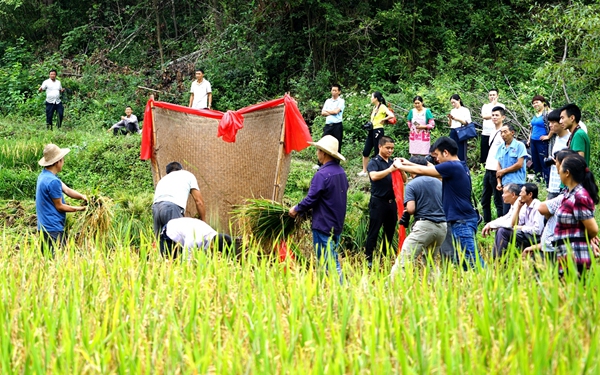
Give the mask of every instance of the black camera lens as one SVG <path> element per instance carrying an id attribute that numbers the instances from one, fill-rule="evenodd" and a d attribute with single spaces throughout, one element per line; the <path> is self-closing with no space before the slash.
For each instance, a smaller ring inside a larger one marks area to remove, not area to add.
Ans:
<path id="1" fill-rule="evenodd" d="M 433 164 L 437 164 L 437 162 L 435 158 L 430 155 L 426 155 L 428 156 L 425 156 L 425 160 L 429 163 Z"/>
<path id="2" fill-rule="evenodd" d="M 549 167 L 550 166 L 555 165 L 555 161 L 553 157 L 545 157 L 543 161 L 545 165 L 545 166 Z"/>

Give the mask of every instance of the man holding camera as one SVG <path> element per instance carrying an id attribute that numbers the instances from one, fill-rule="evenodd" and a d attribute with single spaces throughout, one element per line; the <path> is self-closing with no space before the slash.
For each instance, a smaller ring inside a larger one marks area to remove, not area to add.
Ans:
<path id="1" fill-rule="evenodd" d="M 552 110 L 547 117 L 550 128 L 555 135 L 553 139 L 553 143 L 549 157 L 544 160 L 545 164 L 550 166 L 549 180 L 547 200 L 550 200 L 559 195 L 561 188 L 561 180 L 555 163 L 554 156 L 558 152 L 566 148 L 567 148 L 567 143 L 570 137 L 570 131 L 565 128 L 565 124 L 560 122 L 560 118 L 561 110 Z"/>
<path id="2" fill-rule="evenodd" d="M 403 243 L 401 251 L 392 269 L 391 276 L 392 281 L 399 268 L 404 268 L 406 262 L 416 259 L 425 249 L 434 248 L 435 252 L 440 252 L 441 246 L 445 239 L 447 230 L 445 215 L 442 202 L 442 182 L 436 178 L 411 172 L 412 180 L 406 185 L 404 203 L 406 209 L 399 224 L 407 227 L 411 214 L 416 218 L 410 233 Z M 427 166 L 427 159 L 422 156 L 413 156 L 408 160 L 415 165 Z"/>
<path id="3" fill-rule="evenodd" d="M 485 163 L 486 170 L 484 175 L 483 184 L 483 190 L 481 200 L 484 222 L 487 223 L 491 221 L 491 201 L 493 196 L 493 201 L 496 208 L 497 217 L 501 217 L 503 214 L 502 191 L 496 189 L 497 184 L 496 175 L 498 164 L 496 158 L 496 154 L 503 141 L 500 132 L 505 116 L 505 112 L 504 108 L 500 106 L 496 106 L 491 111 L 491 121 L 496 129 L 487 138 L 489 142 L 487 146 L 488 152 Z"/>
<path id="4" fill-rule="evenodd" d="M 439 137 L 431 148 L 432 154 L 439 164 L 422 166 L 403 159 L 396 160 L 394 164 L 397 168 L 403 171 L 442 179 L 442 202 L 447 222 L 451 229 L 453 238 L 460 250 L 458 255 L 462 261 L 463 269 L 474 268 L 478 266 L 485 267 L 483 260 L 480 256 L 476 243 L 476 234 L 479 217 L 473 206 L 471 199 L 471 181 L 469 169 L 465 162 L 460 160 L 458 156 L 458 146 L 455 141 L 448 137 Z"/>

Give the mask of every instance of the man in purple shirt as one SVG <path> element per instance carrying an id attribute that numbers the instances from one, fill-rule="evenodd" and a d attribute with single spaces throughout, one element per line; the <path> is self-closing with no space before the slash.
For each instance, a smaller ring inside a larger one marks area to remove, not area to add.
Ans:
<path id="1" fill-rule="evenodd" d="M 313 178 L 307 195 L 300 203 L 289 210 L 289 214 L 292 218 L 313 208 L 312 223 L 313 241 L 317 257 L 320 262 L 334 261 L 341 281 L 342 281 L 342 273 L 337 251 L 346 213 L 348 182 L 344 169 L 340 166 L 339 161 L 345 159 L 338 151 L 338 140 L 331 135 L 327 135 L 317 142 L 308 142 L 317 148 L 317 158 L 322 167 L 316 172 Z"/>

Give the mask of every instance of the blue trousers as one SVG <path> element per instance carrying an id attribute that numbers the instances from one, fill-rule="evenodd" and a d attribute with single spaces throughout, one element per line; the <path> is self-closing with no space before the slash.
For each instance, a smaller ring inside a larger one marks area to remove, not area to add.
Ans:
<path id="1" fill-rule="evenodd" d="M 327 270 L 330 262 L 334 262 L 340 279 L 340 283 L 344 282 L 340 263 L 338 257 L 337 248 L 339 244 L 340 235 L 330 235 L 314 229 L 312 230 L 313 236 L 313 242 L 317 259 L 320 265 L 324 264 Z"/>
<path id="2" fill-rule="evenodd" d="M 475 217 L 471 219 L 454 221 L 451 223 L 451 227 L 453 238 L 457 246 L 458 255 L 464 269 L 475 268 L 478 263 L 483 268 L 485 264 L 478 251 L 475 239 L 477 228 L 478 217 Z"/>
<path id="3" fill-rule="evenodd" d="M 548 186 L 549 178 L 550 168 L 544 165 L 544 158 L 548 157 L 548 142 L 543 141 L 539 140 L 531 140 L 530 145 L 530 150 L 532 158 L 533 168 L 536 174 L 542 176 Z"/>

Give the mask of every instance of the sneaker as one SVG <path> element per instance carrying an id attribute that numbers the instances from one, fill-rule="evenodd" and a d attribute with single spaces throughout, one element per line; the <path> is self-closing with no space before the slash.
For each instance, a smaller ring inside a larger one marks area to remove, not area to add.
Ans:
<path id="1" fill-rule="evenodd" d="M 312 169 L 315 170 L 319 170 L 320 168 L 320 166 L 318 165 L 313 165 Z"/>
<path id="2" fill-rule="evenodd" d="M 357 172 L 357 176 L 361 177 L 365 177 L 367 176 L 367 172 L 362 171 L 358 173 Z"/>

